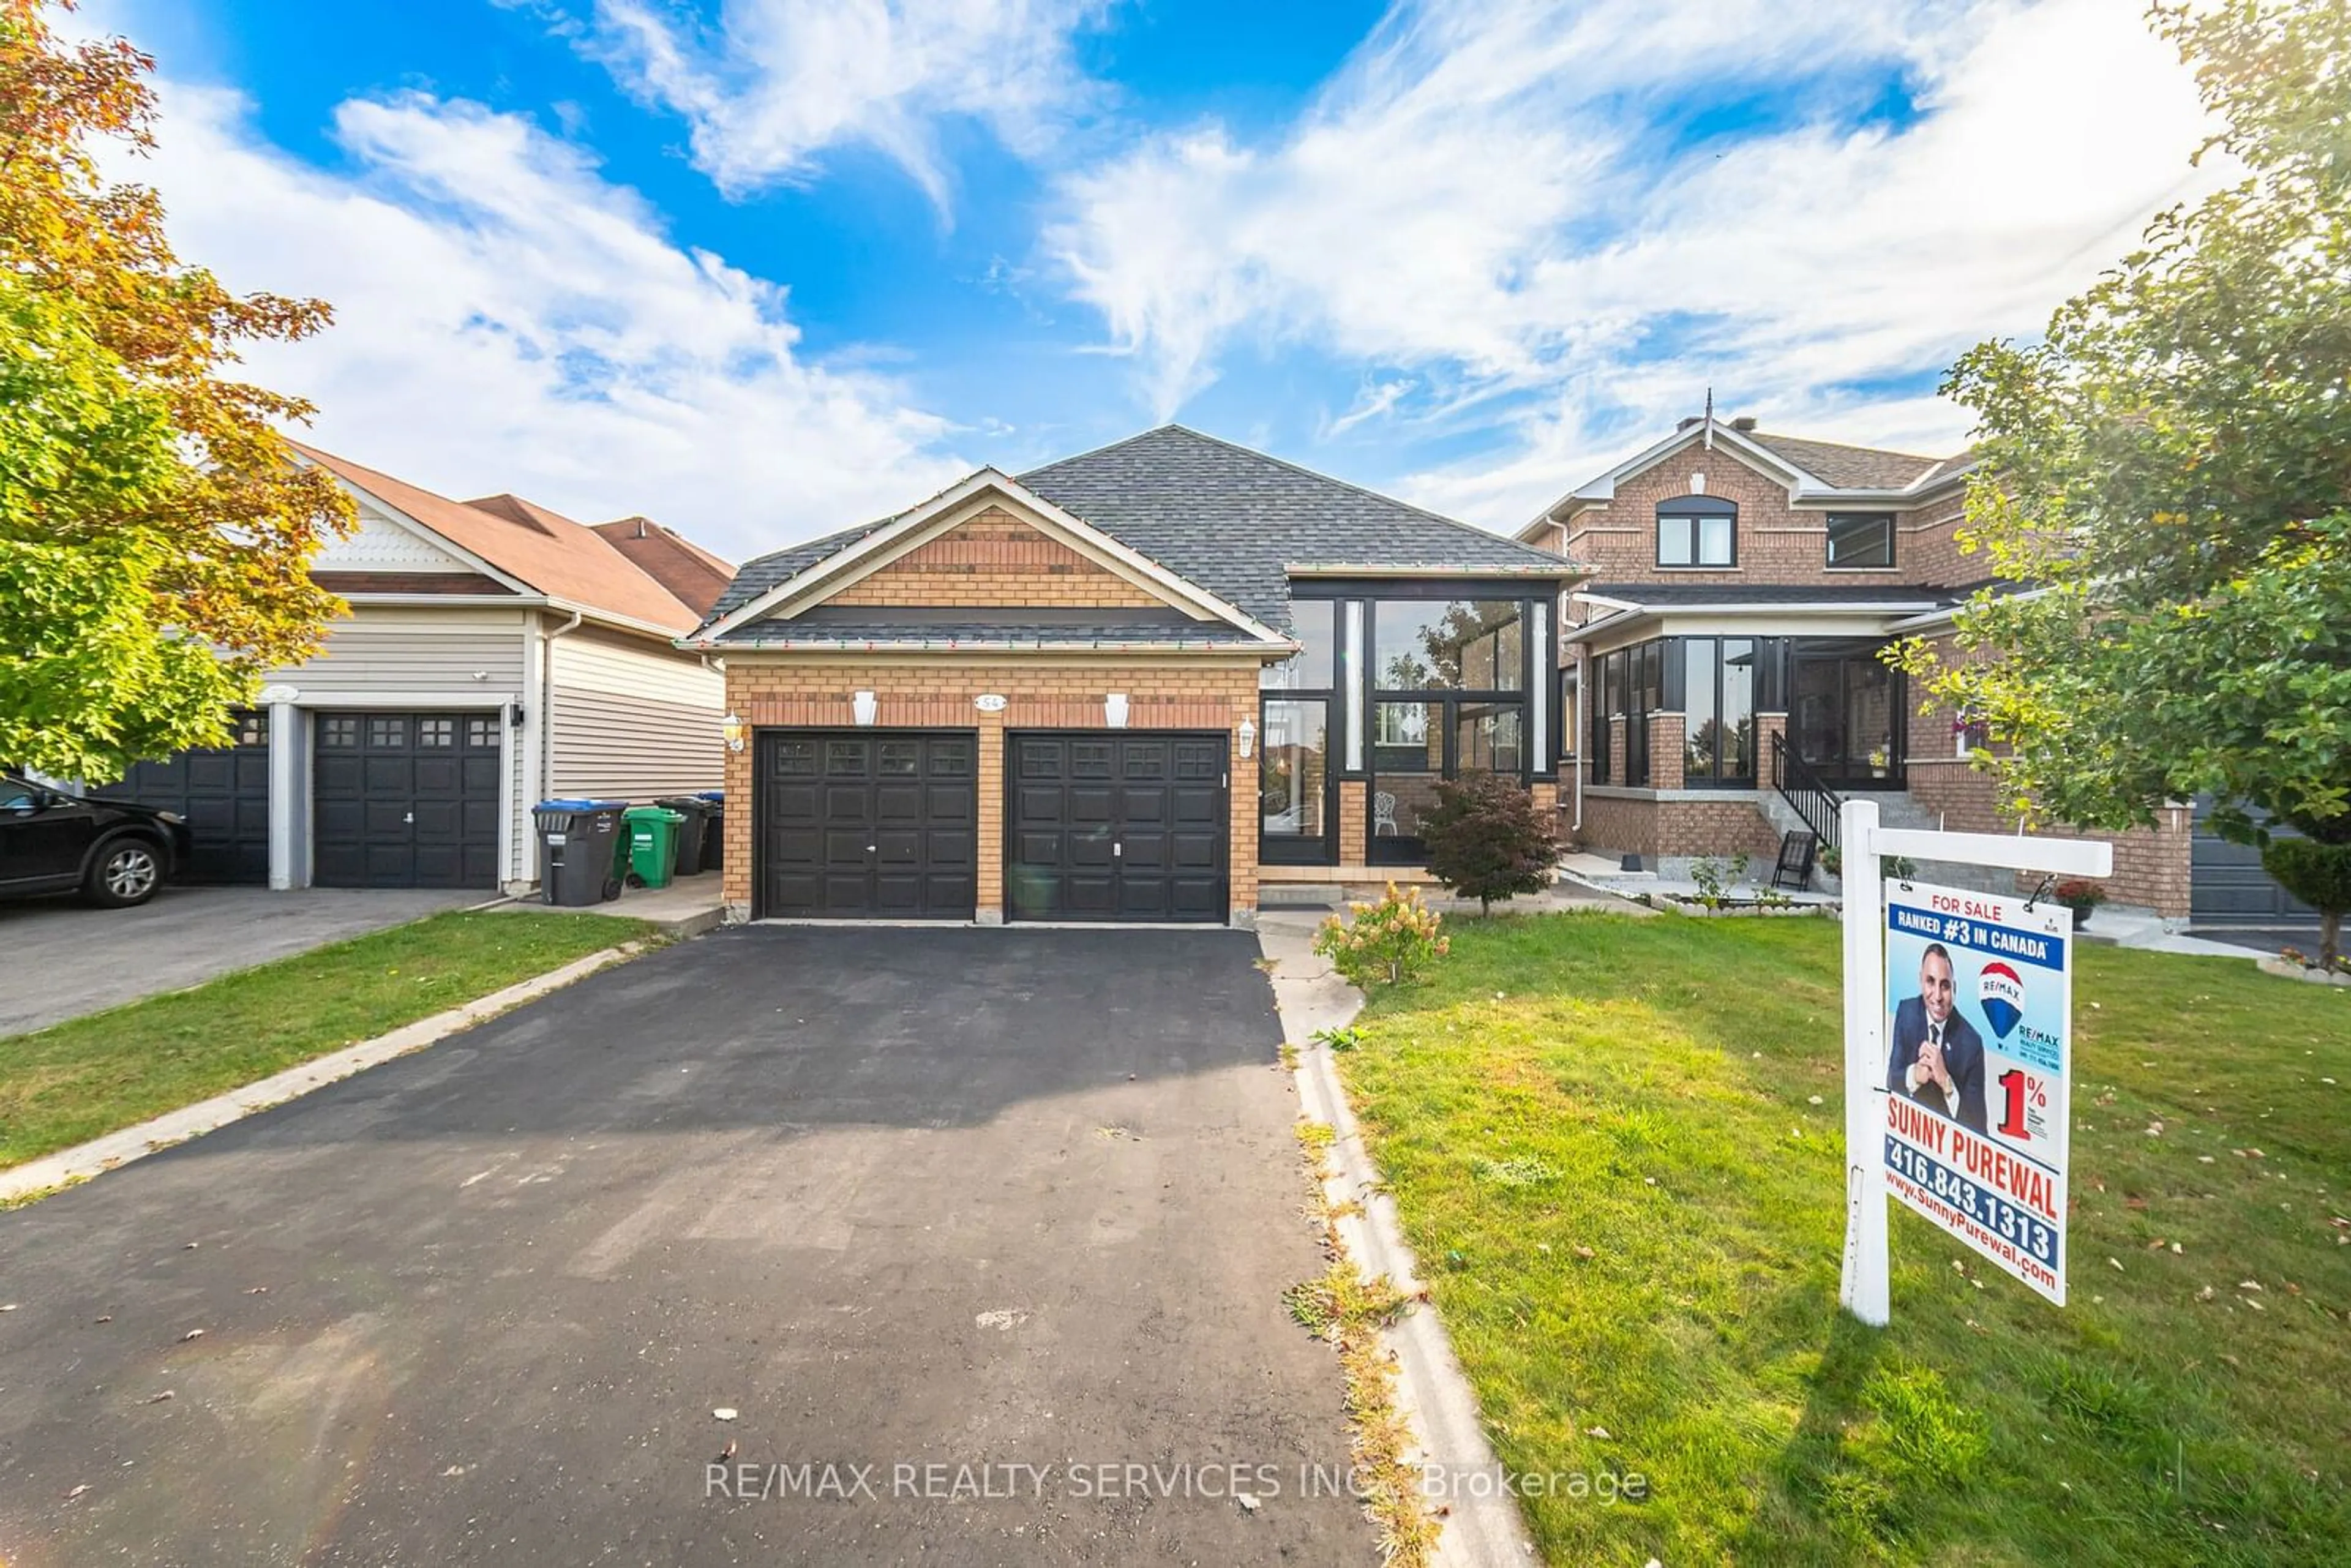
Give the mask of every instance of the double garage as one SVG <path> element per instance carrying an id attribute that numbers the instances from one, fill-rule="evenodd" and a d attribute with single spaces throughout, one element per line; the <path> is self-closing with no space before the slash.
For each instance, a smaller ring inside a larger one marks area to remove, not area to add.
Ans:
<path id="1" fill-rule="evenodd" d="M 499 883 L 500 807 L 506 775 L 503 711 L 310 711 L 281 707 L 236 715 L 235 743 L 225 747 L 193 749 L 165 760 L 138 765 L 125 779 L 99 792 L 177 811 L 189 821 L 193 848 L 181 881 L 266 884 L 270 873 L 272 715 L 287 715 L 308 730 L 309 882 L 326 887 L 496 889 Z"/>
<path id="2" fill-rule="evenodd" d="M 1229 910 L 1231 842 L 1228 737 L 1219 731 L 1004 731 L 1001 800 L 985 800 L 982 736 L 977 729 L 781 728 L 758 731 L 754 773 L 757 804 L 752 913 L 755 917 L 974 920 L 991 869 L 1000 869 L 1003 917 L 1015 921 L 1225 923 Z M 1000 868 L 983 867 L 983 844 L 1000 845 Z M 1001 834 L 982 831 L 988 812 L 999 813 Z"/>

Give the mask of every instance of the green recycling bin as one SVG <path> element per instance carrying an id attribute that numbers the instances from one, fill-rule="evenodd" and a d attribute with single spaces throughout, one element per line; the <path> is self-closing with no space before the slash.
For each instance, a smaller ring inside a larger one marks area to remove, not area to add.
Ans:
<path id="1" fill-rule="evenodd" d="M 658 806 L 632 806 L 622 814 L 628 861 L 628 880 L 632 885 L 661 889 L 670 884 L 675 862 L 675 834 L 684 819 L 682 814 Z"/>

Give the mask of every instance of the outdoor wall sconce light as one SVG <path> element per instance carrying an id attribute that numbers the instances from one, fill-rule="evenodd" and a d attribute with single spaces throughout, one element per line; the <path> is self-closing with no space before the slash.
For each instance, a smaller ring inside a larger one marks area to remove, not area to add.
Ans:
<path id="1" fill-rule="evenodd" d="M 869 690 L 853 692 L 852 696 L 852 714 L 855 724 L 861 727 L 871 727 L 876 723 L 878 704 L 875 692 Z"/>
<path id="2" fill-rule="evenodd" d="M 739 716 L 730 710 L 722 719 L 722 733 L 727 749 L 732 752 L 739 752 L 744 748 L 747 727 Z"/>
<path id="3" fill-rule="evenodd" d="M 1108 727 L 1117 729 L 1127 728 L 1129 716 L 1129 699 L 1125 694 L 1112 693 L 1105 697 L 1105 720 Z"/>
<path id="4" fill-rule="evenodd" d="M 518 729 L 523 727 L 526 719 L 526 709 L 519 700 L 509 703 L 507 709 L 507 718 L 510 727 Z"/>
<path id="5" fill-rule="evenodd" d="M 1252 720 L 1245 718 L 1240 722 L 1237 732 L 1239 758 L 1245 760 L 1250 758 L 1258 729 Z"/>

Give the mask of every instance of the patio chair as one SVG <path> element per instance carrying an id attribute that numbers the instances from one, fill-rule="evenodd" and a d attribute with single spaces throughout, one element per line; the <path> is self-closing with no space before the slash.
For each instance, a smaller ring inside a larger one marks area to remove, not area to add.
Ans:
<path id="1" fill-rule="evenodd" d="M 1771 882 L 1772 888 L 1792 887 L 1800 891 L 1808 889 L 1817 850 L 1818 836 L 1810 831 L 1798 830 L 1787 833 L 1782 841 L 1778 860 Z"/>

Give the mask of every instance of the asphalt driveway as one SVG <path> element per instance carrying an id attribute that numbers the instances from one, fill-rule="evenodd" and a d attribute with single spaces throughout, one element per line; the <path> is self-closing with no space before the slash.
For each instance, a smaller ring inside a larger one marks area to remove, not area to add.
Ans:
<path id="1" fill-rule="evenodd" d="M 251 887 L 165 887 L 148 904 L 123 910 L 95 909 L 69 897 L 0 902 L 0 949 L 8 959 L 0 968 L 0 1036 L 27 1031 L 150 995 L 193 987 L 218 975 L 493 897 L 483 892 L 314 889 L 280 892 Z"/>
<path id="2" fill-rule="evenodd" d="M 1349 1456 L 1334 1358 L 1288 1321 L 1279 1292 L 1318 1270 L 1269 988 L 1241 933 L 760 928 L 726 932 L 609 971 L 456 1040 L 1 1218 L 0 1558 L 16 1568 L 113 1560 L 185 1563 L 1369 1563 L 1372 1529 L 1334 1486 Z"/>

